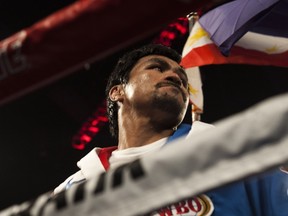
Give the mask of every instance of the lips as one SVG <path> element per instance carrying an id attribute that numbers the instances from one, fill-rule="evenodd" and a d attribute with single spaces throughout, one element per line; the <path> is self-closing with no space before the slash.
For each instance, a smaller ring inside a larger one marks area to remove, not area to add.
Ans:
<path id="1" fill-rule="evenodd" d="M 156 86 L 159 88 L 161 87 L 172 86 L 177 88 L 181 91 L 182 91 L 181 87 L 177 84 L 173 82 L 167 81 L 169 82 L 165 81 L 167 82 L 162 82 L 157 84 Z"/>

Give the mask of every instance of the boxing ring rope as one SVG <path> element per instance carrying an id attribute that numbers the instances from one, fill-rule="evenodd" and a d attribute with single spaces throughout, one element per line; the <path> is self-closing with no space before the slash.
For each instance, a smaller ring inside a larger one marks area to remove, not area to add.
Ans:
<path id="1" fill-rule="evenodd" d="M 50 83 L 73 72 L 83 68 L 85 64 L 89 64 L 101 59 L 139 41 L 144 39 L 158 31 L 171 21 L 181 16 L 185 16 L 193 10 L 197 10 L 206 3 L 213 5 L 222 1 L 210 0 L 201 1 L 191 0 L 173 0 L 169 1 L 161 0 L 157 1 L 149 0 L 142 1 L 124 0 L 110 1 L 92 0 L 90 1 L 78 1 L 71 5 L 54 13 L 46 18 L 0 42 L 0 105 L 4 104 L 18 97 Z"/>
<path id="2" fill-rule="evenodd" d="M 83 184 L 78 185 L 52 198 L 50 192 L 41 195 L 34 200 L 10 207 L 0 212 L 0 216 L 25 215 L 96 215 L 135 215 L 144 214 L 149 211 L 220 186 L 224 184 L 275 169 L 288 162 L 287 144 L 288 140 L 288 94 L 266 101 L 237 115 L 216 123 L 216 128 L 205 132 L 205 137 L 200 134 L 191 140 L 178 140 L 156 153 L 129 164 L 95 177 Z M 141 2 L 129 0 L 115 1 L 80 1 L 52 15 L 30 27 L 0 42 L 0 106 L 18 97 L 75 71 L 87 64 L 103 58 L 150 35 L 158 30 L 171 20 L 188 13 L 200 7 L 204 1 L 169 1 L 160 0 L 156 1 L 149 0 Z M 123 178 L 116 186 L 112 184 L 119 172 Z M 169 188 L 177 187 L 177 193 Z M 127 9 L 133 7 L 133 12 Z M 148 6 L 153 3 L 153 7 Z M 165 12 L 166 10 L 174 13 Z"/>
<path id="3" fill-rule="evenodd" d="M 278 168 L 288 163 L 288 94 L 286 93 L 266 100 L 238 114 L 215 123 L 216 127 L 199 133 L 191 139 L 180 138 L 159 151 L 128 164 L 114 169 L 93 178 L 82 184 L 77 185 L 51 198 L 51 192 L 42 195 L 34 200 L 10 207 L 0 212 L 0 216 L 31 215 L 55 216 L 94 215 L 100 216 L 117 215 L 142 215 L 155 209 L 180 200 L 200 194 L 211 189 L 255 175 L 259 175 Z M 170 188 L 177 188 L 176 192 Z"/>

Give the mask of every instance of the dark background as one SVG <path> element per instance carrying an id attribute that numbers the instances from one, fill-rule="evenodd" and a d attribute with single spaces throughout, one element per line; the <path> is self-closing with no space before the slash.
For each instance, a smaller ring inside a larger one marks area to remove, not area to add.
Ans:
<path id="1" fill-rule="evenodd" d="M 109 135 L 107 124 L 103 127 L 94 139 L 81 151 L 74 149 L 71 144 L 72 137 L 77 133 L 83 124 L 104 100 L 104 90 L 107 78 L 119 56 L 128 50 L 150 42 L 158 35 L 156 34 L 127 48 L 91 65 L 89 69 L 84 69 L 76 72 L 51 84 L 19 98 L 0 107 L 0 143 L 1 147 L 0 156 L 0 191 L 1 195 L 0 204 L 0 209 L 34 198 L 42 193 L 52 190 L 67 177 L 77 170 L 76 162 L 95 146 L 106 146 L 115 144 Z M 271 96 L 287 91 L 288 69 L 284 68 L 241 65 L 216 65 L 201 67 L 205 100 L 204 113 L 201 120 L 211 123 L 237 113 Z M 31 0 L 21 1 L 1 0 L 0 7 L 0 36 L 1 40 L 29 26 L 57 10 L 75 2 L 71 0 L 60 0 L 41 1 Z M 180 50 L 184 40 L 180 37 L 178 42 L 173 45 Z"/>

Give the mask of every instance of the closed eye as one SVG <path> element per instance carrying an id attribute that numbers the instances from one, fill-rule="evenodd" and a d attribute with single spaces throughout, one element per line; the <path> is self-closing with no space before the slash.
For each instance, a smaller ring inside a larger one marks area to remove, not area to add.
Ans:
<path id="1" fill-rule="evenodd" d="M 147 68 L 150 70 L 156 70 L 160 72 L 163 72 L 164 71 L 162 66 L 158 65 L 151 65 Z"/>

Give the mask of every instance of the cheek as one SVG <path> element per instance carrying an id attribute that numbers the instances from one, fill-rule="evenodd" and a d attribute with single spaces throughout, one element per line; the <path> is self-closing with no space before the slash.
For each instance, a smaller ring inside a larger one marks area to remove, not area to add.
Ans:
<path id="1" fill-rule="evenodd" d="M 127 84 L 125 88 L 125 93 L 127 98 L 132 98 L 134 94 L 135 90 L 135 88 L 134 84 Z"/>
<path id="2" fill-rule="evenodd" d="M 139 97 L 143 96 L 143 95 L 147 94 L 147 92 L 153 88 L 153 84 L 152 80 L 150 76 L 145 74 L 146 75 L 138 76 L 137 79 L 130 80 L 128 84 L 126 86 L 126 94 L 127 98 L 131 98 L 135 95 Z"/>

